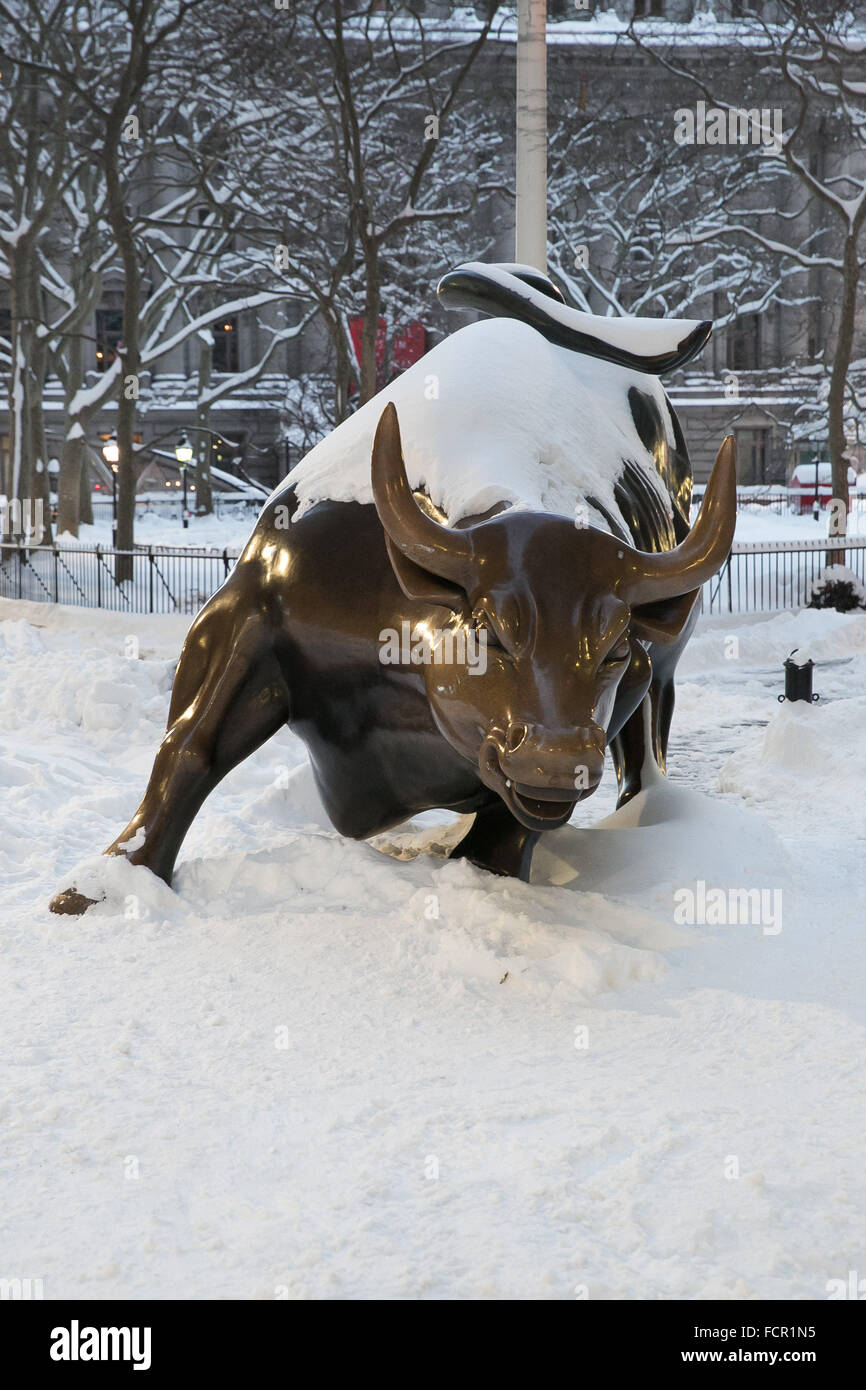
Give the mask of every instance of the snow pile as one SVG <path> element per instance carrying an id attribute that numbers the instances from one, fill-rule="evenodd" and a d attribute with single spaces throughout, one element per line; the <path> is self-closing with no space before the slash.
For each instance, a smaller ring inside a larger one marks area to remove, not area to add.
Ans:
<path id="1" fill-rule="evenodd" d="M 208 800 L 186 842 L 172 889 L 142 869 L 96 857 L 135 809 L 166 718 L 169 678 L 185 622 L 0 602 L 0 887 L 4 1080 L 0 1169 L 7 1276 L 44 1279 L 45 1296 L 523 1298 L 825 1298 L 827 1282 L 857 1268 L 866 1239 L 862 1051 L 866 1038 L 866 959 L 860 906 L 866 833 L 859 815 L 866 758 L 866 616 L 817 612 L 701 624 L 684 663 L 670 755 L 671 773 L 615 815 L 613 775 L 537 853 L 531 885 L 493 877 L 443 856 L 465 825 L 432 813 L 369 844 L 341 840 L 323 818 L 302 745 L 286 730 L 235 771 Z M 783 889 L 780 931 L 752 922 L 681 925 L 674 896 L 700 887 Z M 782 659 L 798 644 L 814 653 L 819 706 L 778 706 Z M 106 898 L 81 919 L 51 917 L 46 902 L 80 863 Z"/>
<path id="2" fill-rule="evenodd" d="M 815 705 L 800 701 L 783 704 L 760 736 L 731 757 L 721 771 L 720 789 L 737 793 L 750 803 L 772 802 L 802 826 L 814 820 L 814 807 L 816 769 L 826 787 L 825 793 L 848 804 L 848 834 L 856 838 L 866 837 L 866 805 L 862 790 L 866 783 L 866 744 L 857 726 L 863 711 L 862 697 Z M 866 679 L 866 660 L 859 665 L 861 678 Z"/>
<path id="3" fill-rule="evenodd" d="M 791 874 L 790 860 L 773 832 L 760 819 L 739 807 L 733 808 L 657 776 L 636 798 L 589 829 L 566 826 L 545 836 L 535 856 L 533 882 L 571 883 L 574 888 L 614 896 L 626 894 L 664 913 L 670 913 L 674 886 L 696 881 L 723 883 L 777 879 Z"/>
<path id="4" fill-rule="evenodd" d="M 372 503 L 370 468 L 373 437 L 386 402 L 397 407 L 408 478 L 413 487 L 425 485 L 432 499 L 453 522 L 483 512 L 497 502 L 570 517 L 589 493 L 617 514 L 613 488 L 627 458 L 654 466 L 636 431 L 627 399 L 631 385 L 654 396 L 670 429 L 669 416 L 659 379 L 556 347 L 529 326 L 511 319 L 493 319 L 469 325 L 446 338 L 310 451 L 274 496 L 291 484 L 300 498 L 296 519 L 321 499 Z"/>
<path id="5" fill-rule="evenodd" d="M 832 608 L 843 612 L 858 608 L 866 608 L 866 588 L 854 571 L 843 565 L 830 565 L 823 569 L 809 587 L 807 598 L 810 606 L 820 608 Z"/>

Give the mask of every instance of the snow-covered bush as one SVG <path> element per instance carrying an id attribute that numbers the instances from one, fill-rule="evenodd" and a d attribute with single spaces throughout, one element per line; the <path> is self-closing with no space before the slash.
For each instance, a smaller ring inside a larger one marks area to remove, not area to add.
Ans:
<path id="1" fill-rule="evenodd" d="M 832 565 L 825 568 L 810 587 L 809 608 L 832 608 L 839 612 L 847 612 L 857 609 L 866 609 L 866 589 L 855 573 L 844 565 Z"/>

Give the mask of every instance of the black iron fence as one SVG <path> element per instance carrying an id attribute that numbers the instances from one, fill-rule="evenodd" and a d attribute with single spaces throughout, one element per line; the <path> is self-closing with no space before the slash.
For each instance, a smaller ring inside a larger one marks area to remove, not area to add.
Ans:
<path id="1" fill-rule="evenodd" d="M 762 612 L 799 608 L 808 604 L 813 584 L 830 564 L 844 565 L 866 586 L 866 538 L 845 538 L 840 540 L 834 539 L 736 543 L 725 566 L 704 588 L 704 612 Z"/>
<path id="2" fill-rule="evenodd" d="M 101 546 L 30 546 L 8 542 L 0 544 L 0 596 L 129 612 L 194 614 L 227 578 L 239 554 L 229 549 L 157 546 L 140 546 L 129 552 Z M 866 538 L 827 540 L 736 543 L 727 564 L 704 588 L 704 612 L 763 612 L 803 607 L 809 602 L 811 587 L 829 563 L 844 564 L 866 587 Z M 117 557 L 131 558 L 132 577 L 117 583 Z"/>
<path id="3" fill-rule="evenodd" d="M 220 586 L 237 560 L 237 552 L 226 549 L 155 546 L 140 546 L 129 552 L 98 546 L 65 547 L 51 546 L 29 547 L 21 544 L 0 543 L 0 596 L 141 613 L 195 613 Z M 120 556 L 131 562 L 132 577 L 117 583 L 117 561 Z"/>

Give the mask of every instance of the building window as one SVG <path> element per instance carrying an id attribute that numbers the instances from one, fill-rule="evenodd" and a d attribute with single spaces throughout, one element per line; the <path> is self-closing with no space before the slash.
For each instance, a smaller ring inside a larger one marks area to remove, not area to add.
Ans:
<path id="1" fill-rule="evenodd" d="M 738 317 L 728 329 L 727 336 L 727 367 L 733 371 L 744 371 L 757 369 L 759 365 L 759 349 L 760 341 L 759 314 L 749 314 Z"/>
<path id="2" fill-rule="evenodd" d="M 662 17 L 664 14 L 664 0 L 635 0 L 634 7 L 634 18 L 653 17 Z"/>
<path id="3" fill-rule="evenodd" d="M 770 459 L 768 428 L 735 430 L 737 449 L 739 481 L 746 485 L 762 484 L 768 481 L 768 467 Z"/>
<path id="4" fill-rule="evenodd" d="M 96 367 L 98 372 L 105 372 L 115 359 L 117 354 L 117 344 L 122 341 L 123 319 L 122 310 L 100 309 L 96 311 Z"/>
<path id="5" fill-rule="evenodd" d="M 236 319 L 227 319 L 216 324 L 212 329 L 214 343 L 212 361 L 213 370 L 218 373 L 233 373 L 239 371 L 238 332 Z"/>

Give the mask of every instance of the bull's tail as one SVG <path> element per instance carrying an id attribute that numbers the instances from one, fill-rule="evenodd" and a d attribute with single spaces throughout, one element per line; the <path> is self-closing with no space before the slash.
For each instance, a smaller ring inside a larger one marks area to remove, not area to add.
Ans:
<path id="1" fill-rule="evenodd" d="M 438 296 L 447 308 L 474 309 L 489 315 L 511 317 L 529 324 L 551 342 L 565 348 L 652 375 L 661 375 L 682 366 L 703 349 L 712 329 L 711 321 L 596 316 L 568 306 L 558 288 L 541 272 L 528 266 L 469 262 L 444 275 L 437 288 Z"/>

